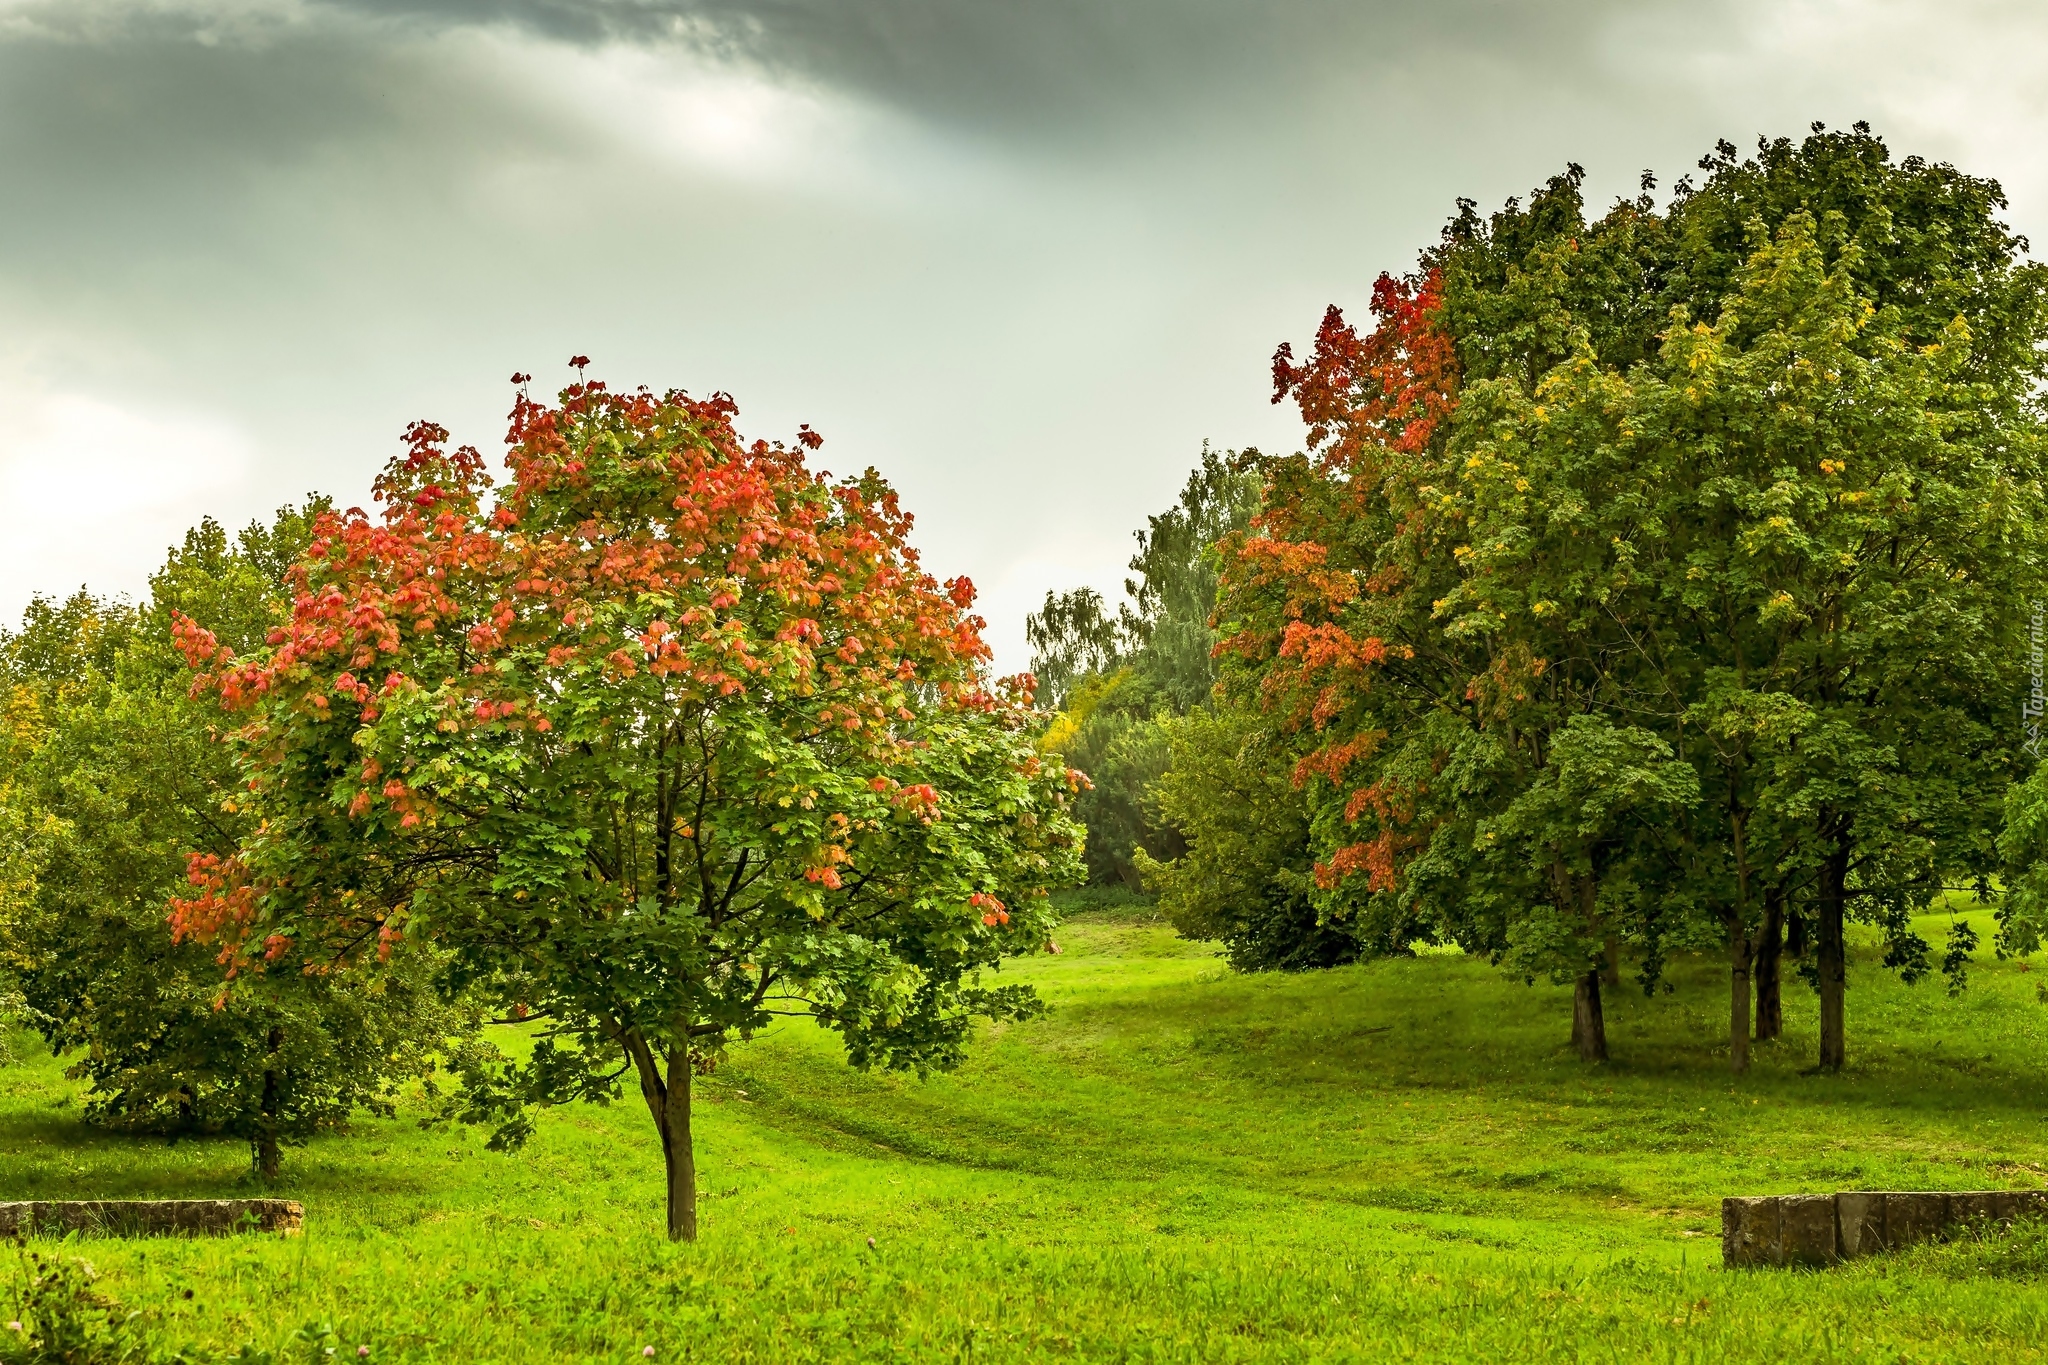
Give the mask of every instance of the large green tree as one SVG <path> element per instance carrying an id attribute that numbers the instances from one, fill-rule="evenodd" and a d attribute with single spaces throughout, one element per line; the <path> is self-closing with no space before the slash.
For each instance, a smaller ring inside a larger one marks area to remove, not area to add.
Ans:
<path id="1" fill-rule="evenodd" d="M 1260 532 L 1234 548 L 1225 599 L 1231 654 L 1278 736 L 1293 735 L 1311 775 L 1319 881 L 1331 909 L 1359 882 L 1380 916 L 1527 965 L 1526 943 L 1557 942 L 1558 898 L 1504 890 L 1511 841 L 1561 856 L 1566 829 L 1620 859 L 1614 913 L 1582 918 L 1633 943 L 1652 978 L 1665 951 L 1719 939 L 1731 954 L 1731 1040 L 1738 1068 L 1747 1055 L 1750 960 L 1765 966 L 1769 1027 L 1776 1027 L 1776 956 L 1787 921 L 1817 929 L 1825 1065 L 1841 1064 L 1842 919 L 1859 912 L 1888 928 L 1893 963 L 1915 973 L 1927 958 L 1905 919 L 1947 880 L 1987 875 L 2000 795 L 2019 767 L 2016 732 L 1995 716 L 2017 661 L 2014 611 L 2034 590 L 2042 284 L 2000 223 L 1996 185 L 1890 153 L 1863 129 L 1708 158 L 1709 179 L 1658 214 L 1648 193 L 1587 222 L 1576 168 L 1485 221 L 1466 204 L 1412 280 L 1380 282 L 1374 332 L 1360 337 L 1333 312 L 1301 365 L 1283 347 L 1275 373 L 1300 404 L 1318 454 L 1275 479 Z M 1621 827 L 1610 787 L 1551 769 L 1552 741 L 1598 723 L 1646 778 Z"/>
<path id="2" fill-rule="evenodd" d="M 1642 385 L 1642 436 L 1694 455 L 1673 516 L 1693 533 L 1671 564 L 1671 658 L 1693 701 L 1687 711 L 1722 794 L 1725 904 L 1735 969 L 1730 1024 L 1735 1065 L 1744 1064 L 1746 934 L 1768 954 L 1775 899 L 1805 900 L 1815 921 L 1823 1067 L 1844 1062 L 1845 919 L 1854 901 L 1889 931 L 1892 963 L 1915 973 L 1926 955 L 1906 921 L 1951 882 L 1987 883 L 2004 789 L 2023 771 L 2018 729 L 2004 722 L 2001 696 L 2019 692 L 2018 624 L 2026 602 L 2040 591 L 2043 455 L 2037 418 L 1993 349 L 1978 351 L 1969 319 L 1956 317 L 1936 340 L 1923 340 L 1906 310 L 1881 308 L 1856 281 L 1858 247 L 1840 221 L 1795 213 L 1753 255 L 1715 321 L 1672 329 L 1658 382 Z"/>
<path id="3" fill-rule="evenodd" d="M 2026 763 L 2000 713 L 2003 690 L 2017 686 L 2016 618 L 2038 572 L 2039 389 L 2048 288 L 1999 214 L 2006 204 L 1997 183 L 1913 156 L 1899 160 L 1865 127 L 1830 133 L 1817 125 L 1809 138 L 1762 140 L 1749 159 L 1724 142 L 1701 164 L 1707 181 L 1670 208 L 1672 235 L 1683 245 L 1664 291 L 1674 311 L 1654 425 L 1692 458 L 1675 466 L 1698 538 L 1672 559 L 1671 594 L 1685 604 L 1668 660 L 1691 689 L 1693 732 L 1722 816 L 1718 877 L 1733 962 L 1731 1052 L 1744 1065 L 1742 968 L 1754 960 L 1757 1037 L 1777 1035 L 1784 921 L 1816 942 L 1824 1066 L 1843 1063 L 1844 917 L 1853 912 L 1880 922 L 1890 938 L 1889 961 L 1915 974 L 1927 957 L 1906 921 L 1945 882 L 1985 883 L 2002 791 Z M 1967 957 L 1959 938 L 1947 959 L 1957 969 Z"/>
<path id="4" fill-rule="evenodd" d="M 1470 382 L 1451 451 L 1463 454 L 1468 585 L 1447 600 L 1465 608 L 1454 627 L 1529 641 L 1526 654 L 1547 664 L 1534 693 L 1585 667 L 1603 680 L 1602 712 L 1659 736 L 1698 771 L 1711 799 L 1638 838 L 1663 847 L 1662 903 L 1693 905 L 1715 924 L 1731 955 L 1730 1048 L 1738 1071 L 1747 1063 L 1751 962 L 1767 957 L 1787 898 L 1806 895 L 1819 918 L 1825 1056 L 1840 1061 L 1841 913 L 1853 894 L 1892 932 L 1894 961 L 1910 969 L 1926 956 L 1905 922 L 1951 875 L 1986 876 L 1996 796 L 2015 771 L 2015 731 L 1998 725 L 1983 682 L 2014 682 L 2014 613 L 2031 591 L 2038 479 L 2031 417 L 1982 382 L 1967 323 L 1957 320 L 1938 342 L 1917 344 L 1902 313 L 1875 308 L 1853 277 L 1857 249 L 1840 223 L 1796 213 L 1752 254 L 1711 325 L 1676 317 L 1658 354 L 1621 372 L 1601 364 L 1590 346 L 1550 370 L 1531 393 L 1497 379 Z M 1831 261 L 1822 233 L 1832 226 L 1840 250 Z"/>

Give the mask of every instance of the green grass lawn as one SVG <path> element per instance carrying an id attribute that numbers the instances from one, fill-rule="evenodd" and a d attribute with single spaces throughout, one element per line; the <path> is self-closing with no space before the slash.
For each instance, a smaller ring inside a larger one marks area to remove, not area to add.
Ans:
<path id="1" fill-rule="evenodd" d="M 1610 993 L 1611 1064 L 1588 1069 L 1568 1055 L 1569 996 L 1451 954 L 1296 976 L 1241 977 L 1161 925 L 1097 915 L 1066 926 L 1062 954 L 1019 965 L 1054 1007 L 1045 1018 L 986 1033 L 961 1072 L 928 1080 L 855 1074 L 816 1030 L 792 1025 L 742 1048 L 700 1091 L 701 1243 L 674 1247 L 661 1236 L 659 1152 L 638 1101 L 551 1113 L 525 1153 L 489 1154 L 475 1135 L 374 1120 L 287 1153 L 285 1193 L 307 1205 L 303 1237 L 79 1242 L 68 1248 L 165 1341 L 271 1348 L 302 1322 L 330 1321 L 341 1357 L 366 1343 L 374 1360 L 553 1361 L 762 1361 L 927 1359 L 1141 1361 L 1532 1360 L 2032 1360 L 2048 1354 L 2048 1238 L 2031 1234 L 1811 1272 L 1721 1270 L 1717 1202 L 1726 1193 L 2042 1185 L 2048 1174 L 2048 971 L 1983 959 L 1962 999 L 1890 979 L 1865 944 L 1851 979 L 1848 1072 L 1807 1076 L 1815 1048 L 1812 992 L 1787 981 L 1787 1035 L 1738 1083 L 1715 1047 L 1726 1011 L 1719 963 L 1677 963 L 1670 994 Z M 252 1193 L 239 1144 L 110 1138 L 81 1124 L 75 1084 L 24 1040 L 25 1060 L 0 1073 L 0 1199 Z"/>

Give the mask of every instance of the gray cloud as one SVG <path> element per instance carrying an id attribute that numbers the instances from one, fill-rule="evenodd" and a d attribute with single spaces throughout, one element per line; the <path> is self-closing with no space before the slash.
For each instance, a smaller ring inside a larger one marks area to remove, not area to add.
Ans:
<path id="1" fill-rule="evenodd" d="M 848 90 L 926 116 L 1022 136 L 1056 134 L 1132 119 L 1153 129 L 1182 125 L 1205 109 L 1236 117 L 1244 104 L 1289 104 L 1326 81 L 1357 85 L 1427 64 L 1448 49 L 1467 64 L 1499 59 L 1550 65 L 1563 77 L 1589 56 L 1585 37 L 1613 16 L 1631 12 L 1624 0 L 33 0 L 21 9 L 45 33 L 136 40 L 199 37 L 212 42 L 258 42 L 322 22 L 356 20 L 393 30 L 512 29 L 538 38 L 587 45 L 676 44 L 715 59 Z"/>
<path id="2" fill-rule="evenodd" d="M 1898 145 L 2009 176 L 2018 224 L 2043 239 L 2032 148 L 2047 131 L 2044 17 L 2018 3 L 1809 0 L 1341 3 L 1337 0 L 1043 0 L 0 0 L 0 615 L 40 588 L 137 588 L 159 549 L 204 509 L 243 518 L 314 485 L 357 500 L 407 419 L 432 415 L 488 447 L 515 368 L 556 375 L 572 350 L 593 354 L 609 379 L 734 391 L 750 431 L 821 426 L 831 466 L 880 465 L 903 489 L 933 563 L 981 581 L 1008 661 L 1017 663 L 1022 611 L 1048 587 L 1117 583 L 1132 527 L 1171 494 L 1202 440 L 1288 446 L 1298 428 L 1266 402 L 1265 360 L 1279 339 L 1301 339 L 1329 301 L 1358 307 L 1374 273 L 1410 262 L 1463 193 L 1493 203 L 1576 159 L 1602 194 L 1631 192 L 1640 167 L 1680 173 L 1715 139 L 1872 116 Z"/>
<path id="3" fill-rule="evenodd" d="M 430 24 L 507 24 L 576 42 L 668 41 L 862 95 L 924 117 L 1028 142 L 1178 135 L 1250 119 L 1270 128 L 1331 84 L 1356 90 L 1384 83 L 1405 67 L 1427 69 L 1449 49 L 1468 70 L 1494 59 L 1550 68 L 1565 79 L 1589 57 L 1584 36 L 1627 7 L 1622 0 L 1566 0 L 1534 6 L 1517 0 L 1179 0 L 862 0 L 394 0 L 329 0 L 354 12 Z M 1438 94 L 1454 106 L 1465 93 L 1447 88 Z"/>

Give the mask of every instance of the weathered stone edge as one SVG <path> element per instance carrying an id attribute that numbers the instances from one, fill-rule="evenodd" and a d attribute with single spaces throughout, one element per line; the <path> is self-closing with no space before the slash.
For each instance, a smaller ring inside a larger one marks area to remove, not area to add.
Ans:
<path id="1" fill-rule="evenodd" d="M 1940 1239 L 1956 1228 L 1976 1223 L 2007 1224 L 2021 1216 L 2048 1217 L 2048 1191 L 2003 1190 L 1964 1192 L 1857 1191 L 1823 1195 L 1732 1197 L 1723 1199 L 1723 1260 L 1726 1267 L 1834 1264 L 1838 1261 Z"/>
<path id="2" fill-rule="evenodd" d="M 203 1235 L 255 1231 L 294 1235 L 303 1229 L 304 1211 L 300 1202 L 280 1199 L 244 1199 L 236 1200 L 154 1200 L 0 1201 L 0 1236 L 47 1234 L 77 1231 L 133 1235 Z"/>

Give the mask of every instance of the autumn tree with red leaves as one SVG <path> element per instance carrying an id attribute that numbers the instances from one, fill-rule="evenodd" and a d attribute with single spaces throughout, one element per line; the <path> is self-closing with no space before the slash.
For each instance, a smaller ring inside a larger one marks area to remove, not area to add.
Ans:
<path id="1" fill-rule="evenodd" d="M 1274 358 L 1275 402 L 1293 398 L 1308 425 L 1312 454 L 1268 461 L 1264 508 L 1249 531 L 1224 540 L 1217 618 L 1225 692 L 1262 713 L 1272 733 L 1269 752 L 1292 755 L 1291 781 L 1310 796 L 1318 911 L 1324 919 L 1347 921 L 1367 948 L 1397 952 L 1415 938 L 1437 934 L 1434 913 L 1398 871 L 1427 841 L 1436 793 L 1429 782 L 1445 725 L 1464 726 L 1454 700 L 1476 668 L 1468 652 L 1448 645 L 1433 620 L 1432 604 L 1456 584 L 1450 527 L 1435 518 L 1429 491 L 1444 482 L 1446 422 L 1457 402 L 1454 350 L 1431 322 L 1441 303 L 1441 277 L 1432 271 L 1405 281 L 1382 275 L 1372 294 L 1376 327 L 1361 335 L 1334 306 L 1326 314 L 1309 357 L 1299 362 L 1284 344 Z"/>
<path id="2" fill-rule="evenodd" d="M 1657 736 L 1605 724 L 1629 664 L 1628 626 L 1605 616 L 1619 601 L 1600 585 L 1627 580 L 1625 547 L 1612 535 L 1635 510 L 1624 500 L 1591 509 L 1616 525 L 1557 522 L 1544 543 L 1493 538 L 1498 496 L 1542 501 L 1512 453 L 1488 446 L 1489 420 L 1531 397 L 1509 372 L 1469 373 L 1463 355 L 1477 341 L 1525 358 L 1541 349 L 1555 291 L 1577 278 L 1566 261 L 1553 278 L 1531 270 L 1504 303 L 1497 282 L 1472 280 L 1472 254 L 1455 235 L 1407 281 L 1381 276 L 1371 295 L 1376 327 L 1361 335 L 1332 307 L 1305 362 L 1284 345 L 1274 359 L 1275 397 L 1299 404 L 1315 456 L 1274 464 L 1266 508 L 1252 534 L 1227 545 L 1226 651 L 1239 692 L 1252 693 L 1297 756 L 1293 780 L 1312 795 L 1321 914 L 1365 924 L 1383 951 L 1403 951 L 1418 937 L 1455 941 L 1521 972 L 1575 982 L 1574 1047 L 1590 1061 L 1607 1055 L 1600 980 L 1646 901 L 1634 872 L 1643 855 L 1642 815 L 1689 799 L 1687 777 Z M 1566 208 L 1578 222 L 1577 179 L 1561 176 L 1507 227 Z M 1528 587 L 1532 576 L 1573 599 L 1503 613 L 1499 594 Z"/>
<path id="3" fill-rule="evenodd" d="M 515 1145 L 527 1132 L 526 1106 L 609 1094 L 620 1076 L 635 1078 L 663 1144 L 671 1237 L 696 1236 L 691 1078 L 776 1016 L 807 1016 L 842 1035 L 852 1064 L 924 1071 L 957 1063 L 976 1018 L 1016 1017 L 1037 1007 L 1029 988 L 984 982 L 1003 956 L 1042 950 L 1051 922 L 1047 889 L 1079 878 L 1079 832 L 1066 811 L 1077 776 L 1039 759 L 1025 735 L 1030 679 L 992 682 L 967 579 L 941 584 L 921 568 L 895 495 L 875 473 L 835 482 L 806 468 L 805 448 L 740 440 L 729 399 L 613 392 L 593 381 L 569 386 L 554 407 L 519 396 L 510 421 L 509 483 L 492 500 L 481 456 L 422 423 L 375 486 L 380 512 L 325 516 L 291 575 L 293 616 L 260 653 L 236 658 L 195 621 L 179 627 L 202 684 L 248 718 L 237 739 L 258 829 L 230 859 L 195 859 L 192 894 L 175 905 L 177 932 L 222 942 L 239 973 L 365 970 L 428 939 L 453 963 L 451 987 L 487 992 L 539 1030 L 529 1063 L 466 1051 L 455 1111 Z"/>

